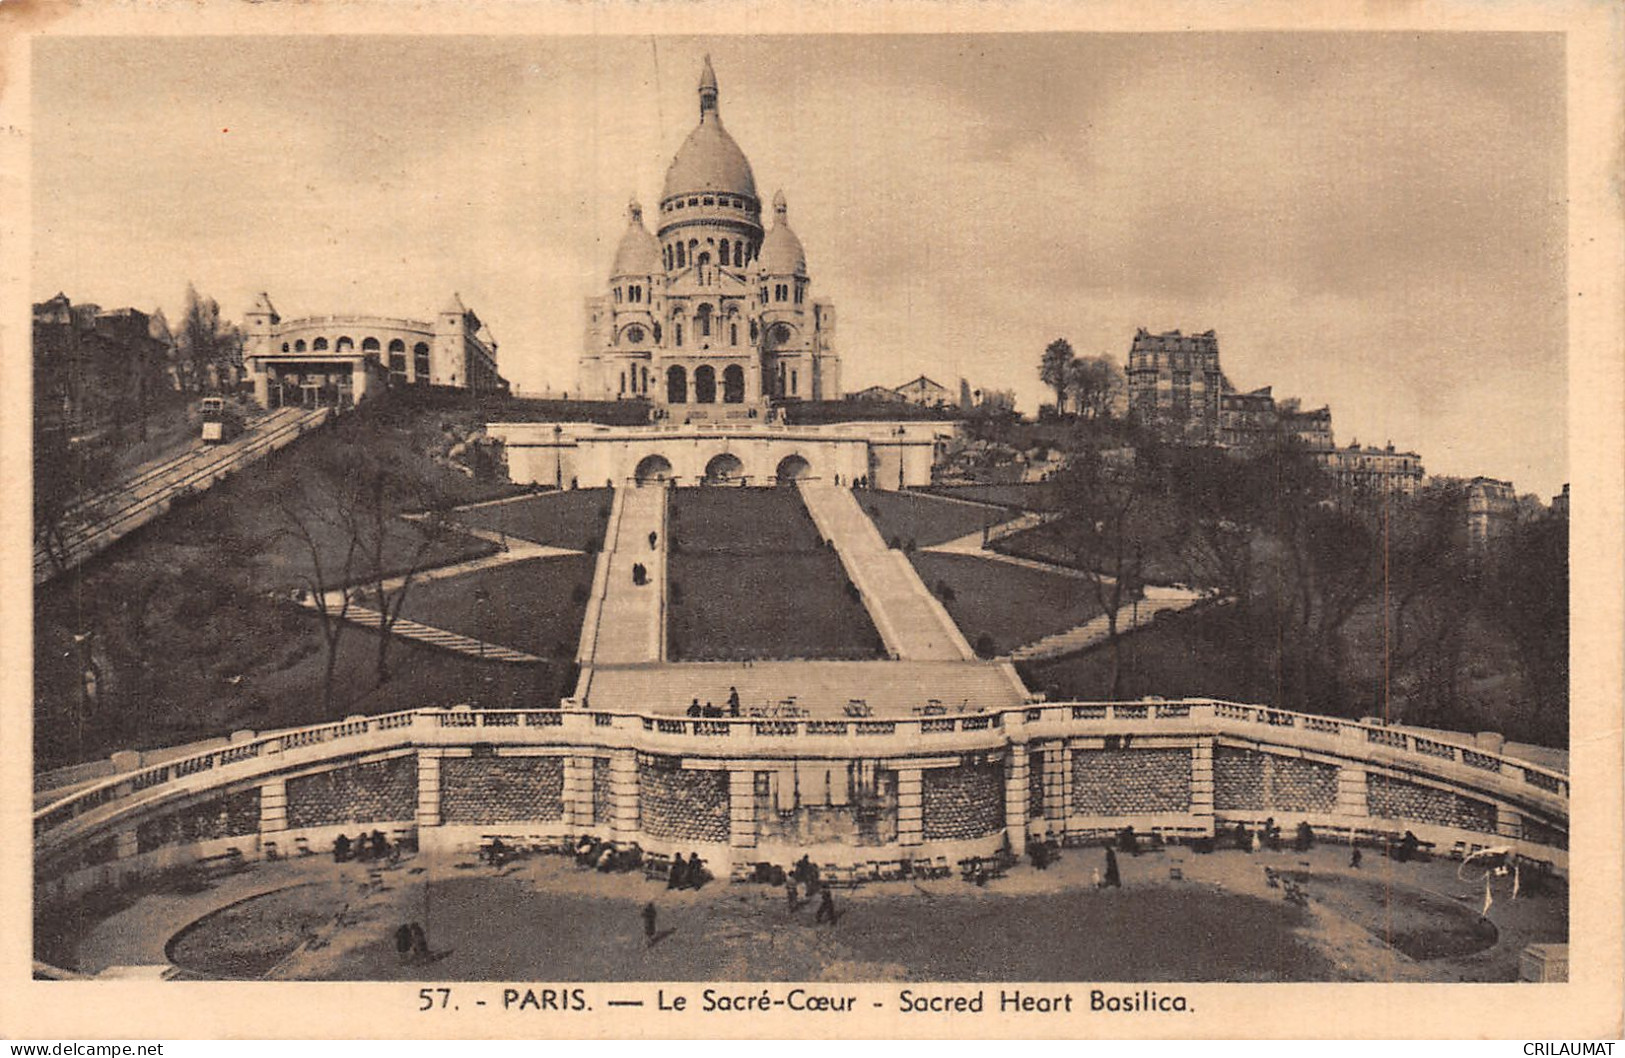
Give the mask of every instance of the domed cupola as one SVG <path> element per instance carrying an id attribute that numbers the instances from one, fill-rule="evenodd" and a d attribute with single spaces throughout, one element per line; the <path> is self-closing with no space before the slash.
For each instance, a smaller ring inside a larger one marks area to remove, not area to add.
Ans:
<path id="1" fill-rule="evenodd" d="M 711 193 L 740 195 L 756 200 L 756 190 L 752 169 L 743 152 L 722 125 L 718 108 L 718 90 L 716 77 L 708 56 L 705 61 L 699 88 L 700 122 L 677 152 L 666 174 L 662 201 L 681 195 Z"/>
<path id="2" fill-rule="evenodd" d="M 612 278 L 623 276 L 645 276 L 658 274 L 662 271 L 660 250 L 656 239 L 644 226 L 641 205 L 633 198 L 628 207 L 629 224 L 619 244 L 611 273 Z"/>
<path id="3" fill-rule="evenodd" d="M 799 239 L 788 225 L 786 198 L 780 190 L 774 198 L 774 225 L 764 238 L 760 252 L 759 267 L 762 274 L 806 276 L 807 272 L 804 248 Z"/>

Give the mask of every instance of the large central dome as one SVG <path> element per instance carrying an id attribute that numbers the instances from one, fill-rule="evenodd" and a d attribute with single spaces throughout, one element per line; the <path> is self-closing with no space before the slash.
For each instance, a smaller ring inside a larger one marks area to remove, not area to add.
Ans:
<path id="1" fill-rule="evenodd" d="M 756 188 L 751 167 L 743 152 L 722 125 L 717 107 L 718 92 L 715 75 L 707 57 L 700 84 L 700 123 L 690 134 L 675 156 L 666 174 L 662 199 L 699 192 L 739 194 L 756 200 Z"/>

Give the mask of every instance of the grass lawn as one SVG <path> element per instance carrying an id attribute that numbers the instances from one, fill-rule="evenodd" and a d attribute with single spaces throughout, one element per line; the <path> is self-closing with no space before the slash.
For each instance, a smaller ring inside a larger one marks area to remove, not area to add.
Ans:
<path id="1" fill-rule="evenodd" d="M 859 490 L 853 494 L 886 541 L 914 542 L 916 547 L 929 547 L 980 531 L 985 527 L 1009 520 L 1013 513 L 959 503 L 917 491 L 892 492 L 875 490 Z"/>
<path id="2" fill-rule="evenodd" d="M 669 652 L 672 660 L 822 659 L 867 659 L 884 656 L 883 646 L 863 604 L 845 590 L 846 575 L 833 549 L 773 554 L 697 554 L 685 551 L 669 557 Z"/>
<path id="3" fill-rule="evenodd" d="M 1052 484 L 1045 482 L 1020 484 L 943 486 L 930 486 L 926 491 L 940 495 L 1034 511 L 1048 511 L 1057 509 L 1059 501 L 1057 491 Z"/>
<path id="4" fill-rule="evenodd" d="M 545 545 L 593 552 L 602 546 L 612 502 L 612 492 L 607 489 L 583 489 L 563 492 L 547 492 L 533 497 L 452 513 L 449 517 L 462 524 L 505 533 L 511 537 Z"/>
<path id="5" fill-rule="evenodd" d="M 997 653 L 1002 655 L 1019 646 L 1084 623 L 1101 613 L 1088 582 L 1079 578 L 1028 569 L 1008 563 L 971 556 L 922 553 L 914 553 L 909 556 L 926 587 L 941 599 L 955 622 L 973 647 L 984 634 L 990 637 Z M 938 587 L 945 583 L 951 590 L 953 598 L 944 598 Z"/>
<path id="6" fill-rule="evenodd" d="M 575 651 L 594 574 L 594 557 L 583 555 L 536 559 L 414 585 L 408 592 L 401 616 L 414 621 L 544 657 L 572 658 Z M 489 601 L 476 604 L 475 593 L 484 588 Z"/>
<path id="7" fill-rule="evenodd" d="M 789 488 L 710 487 L 674 490 L 669 508 L 671 541 L 681 550 L 699 553 L 760 554 L 812 551 L 821 548 L 819 535 L 796 490 Z"/>

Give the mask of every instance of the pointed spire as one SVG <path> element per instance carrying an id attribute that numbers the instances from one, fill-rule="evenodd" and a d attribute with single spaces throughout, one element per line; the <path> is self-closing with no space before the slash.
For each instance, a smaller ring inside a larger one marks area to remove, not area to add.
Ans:
<path id="1" fill-rule="evenodd" d="M 641 205 L 635 196 L 629 200 L 628 209 L 629 222 L 634 225 L 642 226 L 643 222 L 643 213 Z"/>
<path id="2" fill-rule="evenodd" d="M 718 84 L 708 53 L 705 57 L 698 90 L 700 102 L 701 122 L 705 120 L 708 114 L 715 114 L 718 109 Z"/>
<path id="3" fill-rule="evenodd" d="M 775 192 L 773 203 L 776 224 L 787 222 L 787 201 L 782 189 Z"/>

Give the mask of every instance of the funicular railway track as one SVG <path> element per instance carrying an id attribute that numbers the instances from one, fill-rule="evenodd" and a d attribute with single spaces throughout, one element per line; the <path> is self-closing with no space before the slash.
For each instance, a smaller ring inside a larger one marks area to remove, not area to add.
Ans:
<path id="1" fill-rule="evenodd" d="M 61 544 L 63 554 L 59 565 L 42 547 L 36 546 L 34 556 L 34 582 L 39 584 L 93 556 L 123 536 L 163 513 L 179 495 L 208 488 L 233 470 L 282 447 L 325 418 L 327 409 L 312 410 L 288 408 L 273 413 L 234 441 L 212 447 L 195 441 L 183 453 L 145 468 L 117 486 L 79 502 L 70 511 Z"/>

